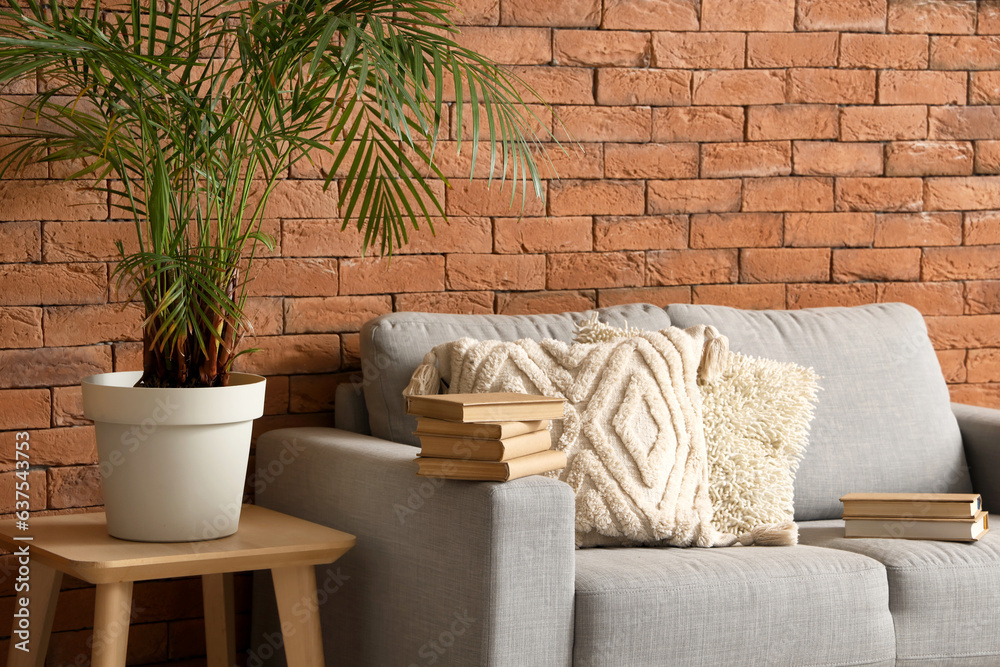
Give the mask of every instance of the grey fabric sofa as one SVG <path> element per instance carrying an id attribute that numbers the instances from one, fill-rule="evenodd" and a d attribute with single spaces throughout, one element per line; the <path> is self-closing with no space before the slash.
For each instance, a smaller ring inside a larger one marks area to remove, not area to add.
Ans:
<path id="1" fill-rule="evenodd" d="M 602 310 L 604 321 L 650 329 L 710 323 L 729 336 L 732 350 L 810 365 L 824 378 L 809 447 L 796 478 L 796 520 L 800 522 L 800 546 L 784 548 L 666 549 L 573 549 L 573 499 L 567 486 L 547 478 L 533 477 L 502 484 L 431 480 L 415 477 L 413 424 L 403 412 L 401 389 L 431 346 L 459 338 L 572 337 L 573 324 L 588 313 L 517 317 L 399 313 L 375 319 L 362 330 L 363 382 L 337 390 L 337 428 L 286 429 L 265 434 L 257 445 L 257 503 L 356 534 L 358 546 L 330 568 L 317 569 L 327 663 L 349 665 L 631 666 L 670 665 L 1000 665 L 1000 530 L 976 544 L 844 539 L 838 497 L 849 491 L 981 492 L 986 509 L 1000 510 L 1000 411 L 952 404 L 921 315 L 907 305 L 883 305 L 794 311 L 744 311 L 719 307 L 630 305 Z M 281 653 L 265 646 L 276 625 L 266 579 L 255 581 L 253 648 L 258 665 Z"/>

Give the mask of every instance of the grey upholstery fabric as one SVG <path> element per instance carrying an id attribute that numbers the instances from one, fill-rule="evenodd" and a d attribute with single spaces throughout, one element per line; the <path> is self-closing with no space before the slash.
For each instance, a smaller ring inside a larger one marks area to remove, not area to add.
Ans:
<path id="1" fill-rule="evenodd" d="M 746 311 L 716 306 L 670 305 L 667 310 L 674 325 L 684 328 L 697 324 L 712 324 L 728 337 L 733 351 L 814 367 L 820 375 L 820 394 L 807 450 L 795 478 L 795 516 L 797 520 L 837 519 L 843 510 L 838 498 L 848 492 L 967 492 L 971 487 L 958 426 L 950 406 L 949 394 L 920 312 L 905 304 L 882 304 L 848 308 L 829 308 L 795 311 Z"/>
<path id="2" fill-rule="evenodd" d="M 843 522 L 839 520 L 799 523 L 801 543 L 864 555 L 883 564 L 887 572 L 889 588 L 889 606 L 895 626 L 897 666 L 952 665 L 994 667 L 1000 663 L 1000 636 L 996 631 L 1000 622 L 1000 532 L 992 532 L 976 543 L 968 543 L 882 539 L 848 539 L 843 537 Z"/>
<path id="3" fill-rule="evenodd" d="M 581 313 L 515 316 L 495 315 L 454 315 L 423 313 L 392 313 L 373 319 L 363 326 L 360 338 L 365 398 L 372 434 L 383 439 L 419 446 L 418 439 L 412 434 L 416 421 L 405 413 L 402 392 L 422 359 L 434 346 L 464 337 L 505 340 L 554 338 L 570 341 L 577 321 L 588 318 L 593 311 Z M 598 310 L 603 321 L 620 326 L 627 324 L 646 329 L 658 330 L 670 326 L 670 321 L 663 309 L 647 304 L 632 304 Z"/>
<path id="4" fill-rule="evenodd" d="M 970 469 L 974 490 L 982 495 L 984 506 L 987 510 L 1000 512 L 1000 410 L 959 404 L 952 404 L 962 435 L 966 456 Z"/>
<path id="5" fill-rule="evenodd" d="M 257 504 L 356 534 L 357 546 L 331 566 L 317 568 L 319 590 L 331 589 L 320 609 L 328 664 L 359 666 L 418 665 L 564 666 L 571 664 L 574 584 L 573 494 L 567 485 L 537 475 L 503 484 L 435 480 L 415 477 L 414 449 L 374 438 L 327 428 L 302 428 L 271 431 L 261 436 L 257 445 Z M 257 656 L 277 626 L 264 615 L 270 594 L 264 580 L 256 587 L 254 641 Z"/>
<path id="6" fill-rule="evenodd" d="M 893 625 L 888 610 L 888 592 L 884 569 L 874 560 L 843 552 L 800 546 L 783 548 L 762 547 L 715 549 L 590 549 L 577 552 L 574 665 L 618 667 L 757 666 L 786 665 L 892 665 L 894 656 Z"/>
<path id="7" fill-rule="evenodd" d="M 337 386 L 335 397 L 335 424 L 336 428 L 360 434 L 370 434 L 369 420 L 362 389 L 360 384 L 350 383 L 342 383 Z"/>

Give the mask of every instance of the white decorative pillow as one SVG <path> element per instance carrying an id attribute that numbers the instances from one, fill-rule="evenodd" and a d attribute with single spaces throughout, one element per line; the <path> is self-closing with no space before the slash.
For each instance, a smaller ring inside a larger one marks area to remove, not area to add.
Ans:
<path id="1" fill-rule="evenodd" d="M 818 376 L 811 368 L 728 352 L 720 377 L 713 382 L 701 384 L 705 438 L 709 467 L 709 491 L 714 511 L 713 524 L 720 532 L 740 534 L 792 521 L 794 516 L 793 498 L 795 474 L 808 442 L 809 427 L 817 400 Z M 594 320 L 579 326 L 576 341 L 608 340 L 635 335 L 636 329 L 618 329 Z"/>
<path id="2" fill-rule="evenodd" d="M 566 398 L 566 420 L 553 424 L 554 447 L 567 453 L 568 465 L 557 477 L 571 485 L 576 494 L 576 529 L 578 546 L 619 545 L 723 546 L 735 543 L 736 537 L 718 532 L 712 525 L 712 508 L 708 490 L 708 467 L 702 421 L 698 376 L 709 376 L 714 370 L 701 365 L 706 341 L 721 341 L 710 328 L 696 327 L 688 331 L 672 328 L 659 332 L 637 332 L 631 337 L 593 344 L 567 344 L 557 340 L 481 341 L 467 338 L 435 348 L 415 374 L 408 393 L 429 393 L 436 389 L 438 374 L 450 393 L 512 391 Z"/>

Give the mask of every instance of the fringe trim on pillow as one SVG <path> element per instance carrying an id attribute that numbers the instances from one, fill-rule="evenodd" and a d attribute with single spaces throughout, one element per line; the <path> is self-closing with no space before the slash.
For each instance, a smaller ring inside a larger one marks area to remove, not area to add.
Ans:
<path id="1" fill-rule="evenodd" d="M 706 326 L 705 331 L 706 342 L 699 372 L 699 384 L 711 384 L 718 380 L 725 368 L 729 351 L 729 342 L 727 337 L 722 335 L 712 326 Z"/>
<path id="2" fill-rule="evenodd" d="M 745 546 L 795 546 L 798 542 L 798 530 L 796 524 L 792 521 L 780 522 L 782 523 L 763 524 L 755 527 L 748 532 L 741 534 L 738 538 L 738 542 Z"/>
<path id="3" fill-rule="evenodd" d="M 437 356 L 433 350 L 426 354 L 421 363 L 414 372 L 409 383 L 404 389 L 402 393 L 404 397 L 436 394 L 440 393 L 440 386 L 441 378 L 437 366 Z"/>

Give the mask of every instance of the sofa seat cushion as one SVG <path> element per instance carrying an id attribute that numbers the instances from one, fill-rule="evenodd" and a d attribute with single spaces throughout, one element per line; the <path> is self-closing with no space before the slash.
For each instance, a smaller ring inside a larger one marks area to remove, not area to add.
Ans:
<path id="1" fill-rule="evenodd" d="M 916 492 L 932 489 L 939 492 L 967 492 L 971 490 L 959 428 L 951 408 L 949 393 L 921 314 L 908 305 L 893 303 L 844 308 L 823 308 L 795 311 L 747 311 L 717 306 L 671 305 L 667 308 L 673 325 L 683 328 L 708 323 L 728 337 L 733 351 L 813 368 L 819 375 L 820 394 L 807 448 L 796 475 L 794 492 L 795 518 L 800 521 L 840 518 L 843 509 L 838 498 L 851 491 Z"/>
<path id="2" fill-rule="evenodd" d="M 1000 664 L 1000 605 L 1000 532 L 991 532 L 977 543 L 967 543 L 882 539 L 850 539 L 843 537 L 843 520 L 799 523 L 801 543 L 864 555 L 883 564 L 887 573 L 889 588 L 889 606 L 895 626 L 897 665 L 954 665 L 992 667 Z"/>
<path id="3" fill-rule="evenodd" d="M 740 547 L 727 549 L 617 548 L 581 550 L 576 555 L 576 581 L 574 665 L 587 666 L 797 665 L 892 665 L 895 657 L 892 619 L 888 611 L 888 591 L 884 568 L 874 560 L 849 552 L 804 546 L 782 548 Z"/>
<path id="4" fill-rule="evenodd" d="M 595 311 L 575 313 L 509 316 L 505 315 L 460 315 L 407 312 L 387 314 L 369 321 L 361 328 L 360 341 L 365 403 L 368 411 L 371 434 L 382 439 L 419 446 L 419 439 L 411 433 L 416 427 L 416 419 L 406 414 L 402 392 L 425 355 L 438 345 L 467 337 L 482 340 L 492 339 L 510 341 L 526 338 L 534 340 L 553 338 L 568 342 L 572 340 L 578 322 L 589 319 Z M 649 304 L 627 304 L 597 310 L 600 320 L 619 326 L 629 325 L 656 331 L 670 327 L 669 317 L 663 309 Z"/>

